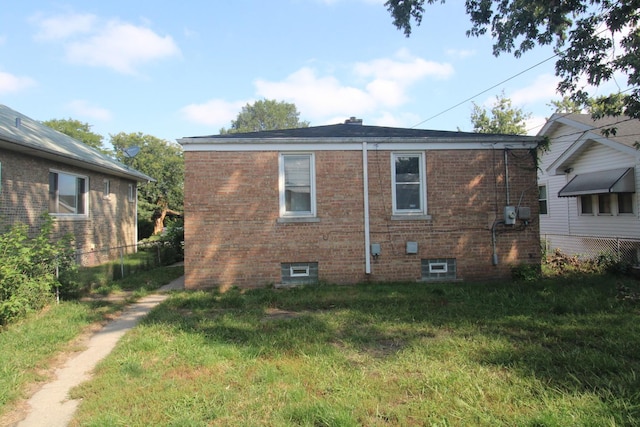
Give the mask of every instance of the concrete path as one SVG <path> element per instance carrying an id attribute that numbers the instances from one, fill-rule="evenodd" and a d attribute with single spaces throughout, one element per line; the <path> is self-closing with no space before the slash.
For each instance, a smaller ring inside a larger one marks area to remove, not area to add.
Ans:
<path id="1" fill-rule="evenodd" d="M 148 312 L 167 298 L 167 294 L 152 294 L 131 305 L 115 320 L 109 323 L 91 337 L 85 350 L 70 359 L 60 368 L 56 370 L 54 380 L 46 384 L 28 400 L 30 409 L 26 418 L 14 425 L 18 427 L 65 427 L 69 424 L 80 401 L 76 400 L 70 400 L 68 396 L 71 389 L 89 379 L 95 366 L 112 351 L 119 339 L 128 331 L 137 325 Z M 162 292 L 173 290 L 184 289 L 184 277 L 181 277 L 158 289 Z"/>

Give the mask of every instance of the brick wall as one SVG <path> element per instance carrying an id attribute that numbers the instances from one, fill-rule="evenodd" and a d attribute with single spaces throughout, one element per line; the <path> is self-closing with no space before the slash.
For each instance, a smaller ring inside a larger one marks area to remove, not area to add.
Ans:
<path id="1" fill-rule="evenodd" d="M 136 182 L 54 162 L 0 149 L 0 226 L 2 230 L 17 222 L 27 224 L 31 235 L 35 235 L 42 224 L 41 214 L 48 212 L 49 194 L 49 172 L 52 168 L 57 171 L 87 176 L 89 180 L 89 215 L 86 219 L 57 217 L 54 221 L 53 239 L 69 233 L 74 235 L 76 249 L 82 264 L 89 265 L 103 262 L 118 255 L 119 251 L 107 249 L 127 246 L 131 251 L 137 242 L 135 218 L 136 202 L 128 202 L 128 185 Z M 103 197 L 104 179 L 110 179 L 110 198 Z"/>
<path id="2" fill-rule="evenodd" d="M 465 281 L 507 277 L 513 264 L 539 262 L 540 245 L 537 219 L 527 226 L 496 226 L 496 247 L 499 258 L 498 266 L 492 265 L 492 224 L 495 219 L 502 219 L 504 206 L 507 202 L 503 150 L 426 151 L 428 220 L 392 220 L 391 152 L 371 150 L 369 154 L 370 234 L 372 243 L 381 244 L 381 256 L 372 261 L 372 273 L 365 275 L 365 253 L 363 211 L 362 153 L 358 151 L 319 151 L 315 153 L 318 223 L 279 223 L 278 152 L 185 152 L 185 270 L 187 288 L 236 285 L 246 287 L 281 283 L 281 262 L 318 262 L 319 281 L 334 283 L 355 283 L 363 281 L 415 281 L 421 279 L 421 258 L 455 258 L 457 262 L 457 278 Z M 509 204 L 531 207 L 533 218 L 537 218 L 537 194 L 536 173 L 532 157 L 527 150 L 509 151 Z M 418 254 L 407 255 L 404 250 L 407 241 L 418 242 Z"/>

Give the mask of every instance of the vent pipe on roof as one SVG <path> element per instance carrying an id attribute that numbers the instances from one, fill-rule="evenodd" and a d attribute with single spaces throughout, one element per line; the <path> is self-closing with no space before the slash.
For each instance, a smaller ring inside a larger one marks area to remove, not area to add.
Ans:
<path id="1" fill-rule="evenodd" d="M 358 119 L 355 117 L 350 117 L 349 119 L 345 120 L 345 124 L 358 125 L 362 125 L 363 121 L 362 119 Z"/>

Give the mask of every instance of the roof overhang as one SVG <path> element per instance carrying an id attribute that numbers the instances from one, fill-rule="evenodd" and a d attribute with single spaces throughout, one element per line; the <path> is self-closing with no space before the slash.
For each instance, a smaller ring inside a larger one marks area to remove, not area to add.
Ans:
<path id="1" fill-rule="evenodd" d="M 621 168 L 610 170 L 587 173 L 577 175 L 566 185 L 559 191 L 558 197 L 573 197 L 591 194 L 620 193 L 635 193 L 635 175 L 634 168 L 628 168 Z"/>

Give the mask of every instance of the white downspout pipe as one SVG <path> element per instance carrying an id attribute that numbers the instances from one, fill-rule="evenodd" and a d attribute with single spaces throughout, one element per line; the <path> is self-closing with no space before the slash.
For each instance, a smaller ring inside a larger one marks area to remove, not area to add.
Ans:
<path id="1" fill-rule="evenodd" d="M 370 236 L 370 228 L 369 205 L 368 173 L 368 158 L 367 143 L 363 141 L 362 146 L 363 178 L 364 211 L 365 259 L 365 274 L 371 274 Z"/>

